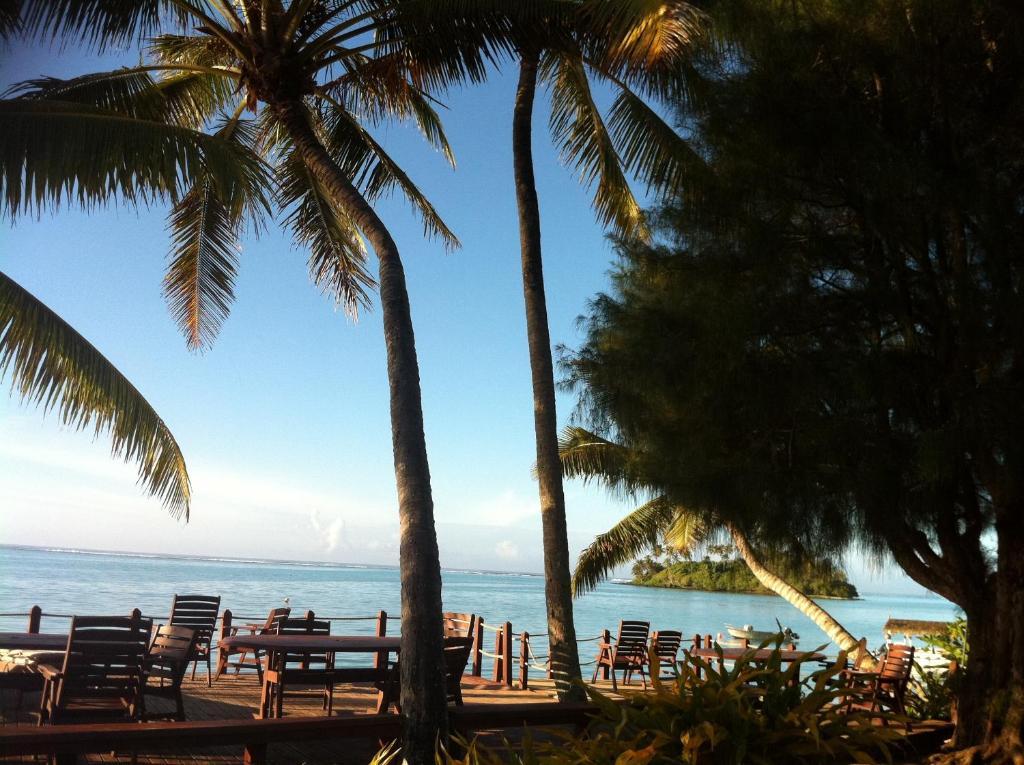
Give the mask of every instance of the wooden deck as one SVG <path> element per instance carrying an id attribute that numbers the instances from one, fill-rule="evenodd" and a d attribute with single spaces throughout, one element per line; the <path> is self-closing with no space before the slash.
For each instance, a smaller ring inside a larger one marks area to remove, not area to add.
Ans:
<path id="1" fill-rule="evenodd" d="M 209 688 L 201 672 L 194 683 L 186 678 L 184 686 L 186 716 L 190 720 L 237 720 L 252 719 L 258 706 L 260 689 L 254 674 L 226 675 Z M 298 744 L 282 743 L 269 746 L 269 762 L 285 765 L 313 764 L 365 765 L 381 746 L 377 740 L 346 740 L 337 742 L 313 741 Z M 545 680 L 531 680 L 531 689 L 524 691 L 476 678 L 467 678 L 462 690 L 466 704 L 505 704 L 511 702 L 541 702 L 553 700 L 552 684 Z M 184 763 L 238 763 L 243 758 L 239 747 L 191 747 L 186 740 L 172 750 L 138 752 L 137 762 L 147 765 L 180 765 Z M 336 686 L 334 710 L 341 713 L 372 714 L 378 694 L 371 685 L 354 684 Z M 38 694 L 26 694 L 21 709 L 16 709 L 16 697 L 13 691 L 0 691 L 3 725 L 34 725 L 33 713 L 38 707 Z M 285 717 L 323 717 L 320 697 L 312 693 L 307 696 L 289 696 L 285 701 Z M 131 763 L 131 753 L 82 756 L 82 761 L 93 763 Z M 154 698 L 146 704 L 153 713 L 171 711 L 172 703 Z M 0 763 L 41 762 L 30 758 L 4 757 L 0 751 Z"/>

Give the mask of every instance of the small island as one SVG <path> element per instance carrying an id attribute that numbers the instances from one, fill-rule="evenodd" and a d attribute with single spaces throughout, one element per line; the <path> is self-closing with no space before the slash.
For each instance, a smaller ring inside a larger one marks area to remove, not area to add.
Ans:
<path id="1" fill-rule="evenodd" d="M 658 554 L 639 559 L 632 568 L 634 585 L 723 592 L 770 595 L 774 594 L 759 583 L 743 560 L 735 555 L 734 548 L 728 545 L 712 546 L 703 560 L 681 560 L 673 555 L 663 556 Z M 821 598 L 854 599 L 859 597 L 858 591 L 841 569 L 827 562 L 806 562 L 800 565 L 780 565 L 775 572 L 792 585 L 809 596 Z"/>

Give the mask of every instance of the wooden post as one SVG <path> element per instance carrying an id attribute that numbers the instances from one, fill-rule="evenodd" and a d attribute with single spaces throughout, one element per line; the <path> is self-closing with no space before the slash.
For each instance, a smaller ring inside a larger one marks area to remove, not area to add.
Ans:
<path id="1" fill-rule="evenodd" d="M 606 645 L 611 645 L 611 637 L 609 629 L 603 630 L 601 641 Z M 602 667 L 602 676 L 604 680 L 610 680 L 610 668 L 607 664 Z"/>
<path id="2" fill-rule="evenodd" d="M 513 648 L 513 641 L 512 626 L 510 622 L 506 621 L 503 627 L 502 633 L 503 639 L 503 654 L 504 658 L 503 665 L 503 680 L 506 687 L 511 687 L 513 672 L 512 666 Z"/>
<path id="3" fill-rule="evenodd" d="M 476 624 L 474 637 L 472 667 L 471 672 L 472 676 L 480 677 L 482 672 L 482 646 L 484 631 L 484 619 L 479 617 Z"/>
<path id="4" fill-rule="evenodd" d="M 37 605 L 33 605 L 29 612 L 28 633 L 38 634 L 40 630 L 41 614 L 42 615 L 41 607 Z"/>
<path id="5" fill-rule="evenodd" d="M 307 611 L 304 617 L 306 621 L 306 628 L 307 632 L 312 633 L 315 614 L 313 610 L 307 610 Z M 309 659 L 311 655 L 307 653 L 303 655 L 303 659 L 300 665 L 302 669 L 310 669 Z"/>
<path id="6" fill-rule="evenodd" d="M 521 690 L 528 690 L 529 657 L 530 649 L 530 637 L 528 632 L 524 631 L 521 636 L 520 641 L 520 658 L 519 662 L 520 668 L 520 682 Z"/>
<path id="7" fill-rule="evenodd" d="M 702 638 L 700 634 L 694 634 L 693 639 L 693 646 L 695 651 L 699 651 L 702 647 Z M 696 677 L 701 680 L 702 674 L 702 670 L 698 664 L 696 667 Z"/>
<path id="8" fill-rule="evenodd" d="M 380 610 L 377 615 L 376 632 L 376 637 L 385 637 L 387 632 L 387 614 L 385 610 Z M 380 670 L 386 670 L 388 653 L 387 651 L 379 651 L 374 658 L 374 668 Z"/>
<path id="9" fill-rule="evenodd" d="M 220 639 L 222 640 L 230 636 L 232 632 L 232 611 L 229 609 L 224 609 L 221 619 Z M 220 677 L 227 668 L 227 654 L 225 650 L 219 647 L 219 640 L 217 651 L 218 651 L 217 666 L 215 673 L 215 679 L 219 679 Z"/>
<path id="10" fill-rule="evenodd" d="M 495 632 L 495 644 L 494 653 L 496 657 L 494 660 L 493 680 L 498 683 L 502 678 L 502 650 L 503 646 L 502 633 L 502 627 Z"/>

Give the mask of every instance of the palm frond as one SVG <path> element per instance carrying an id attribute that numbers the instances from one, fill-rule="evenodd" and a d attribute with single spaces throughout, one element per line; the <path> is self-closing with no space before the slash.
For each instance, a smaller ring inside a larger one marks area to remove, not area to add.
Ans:
<path id="1" fill-rule="evenodd" d="M 568 478 L 579 478 L 585 482 L 594 481 L 623 497 L 634 496 L 646 486 L 633 468 L 630 449 L 607 440 L 583 428 L 570 426 L 563 430 L 559 438 L 559 454 L 563 475 Z"/>
<path id="2" fill-rule="evenodd" d="M 189 519 L 190 485 L 184 458 L 174 436 L 143 396 L 97 349 L 43 303 L 5 274 L 0 273 L 0 379 L 10 373 L 12 385 L 23 401 L 35 403 L 45 410 L 56 409 L 63 424 L 76 429 L 92 428 L 95 434 L 110 432 L 113 453 L 127 461 L 138 462 L 139 481 L 151 495 L 159 497 L 173 516 Z"/>
<path id="3" fill-rule="evenodd" d="M 161 34 L 149 40 L 148 51 L 155 61 L 167 65 L 188 65 L 208 67 L 222 67 L 233 68 L 238 64 L 234 53 L 221 39 L 205 35 L 191 35 Z"/>
<path id="4" fill-rule="evenodd" d="M 579 31 L 588 58 L 601 60 L 611 69 L 629 76 L 634 75 L 648 76 L 657 71 L 670 72 L 680 63 L 692 55 L 695 45 L 704 35 L 708 24 L 706 15 L 695 5 L 685 0 L 582 0 L 577 18 Z"/>
<path id="5" fill-rule="evenodd" d="M 210 177 L 224 199 L 260 197 L 267 185 L 266 167 L 254 153 L 224 138 L 179 126 L 138 119 L 83 104 L 27 99 L 0 100 L 0 210 L 13 218 L 19 214 L 57 208 L 63 203 L 76 203 L 88 209 L 119 198 L 130 203 L 146 203 L 155 199 L 180 199 L 184 189 L 191 188 L 198 177 Z"/>
<path id="6" fill-rule="evenodd" d="M 346 174 L 351 177 L 367 199 L 373 201 L 398 188 L 423 220 L 425 236 L 439 236 L 448 248 L 460 247 L 459 240 L 443 220 L 431 203 L 401 168 L 363 126 L 348 111 L 333 104 L 328 104 L 323 133 L 326 147 Z"/>
<path id="7" fill-rule="evenodd" d="M 593 97 L 582 59 L 572 52 L 548 51 L 542 62 L 542 76 L 551 83 L 552 96 L 551 103 L 550 128 L 564 163 L 576 169 L 585 186 L 595 186 L 594 205 L 602 224 L 615 226 L 626 235 L 647 235 L 647 230 L 642 209 L 633 194 L 625 177 L 620 159 Z"/>
<path id="8" fill-rule="evenodd" d="M 369 306 L 369 292 L 376 287 L 376 281 L 366 269 L 367 248 L 357 228 L 346 213 L 337 207 L 298 155 L 292 150 L 278 165 L 278 202 L 282 209 L 291 209 L 284 222 L 291 228 L 297 242 L 309 248 L 308 264 L 311 277 L 315 283 L 351 316 L 356 316 L 360 308 Z"/>
<path id="9" fill-rule="evenodd" d="M 432 104 L 433 100 L 409 79 L 414 73 L 407 64 L 408 56 L 404 53 L 370 58 L 363 57 L 354 65 L 348 66 L 349 72 L 330 83 L 329 91 L 334 99 L 350 112 L 358 114 L 371 125 L 390 119 L 413 119 L 427 143 L 441 151 L 450 165 L 455 166 L 455 157 L 444 131 L 442 123 Z"/>
<path id="10" fill-rule="evenodd" d="M 676 510 L 676 515 L 671 525 L 665 530 L 663 535 L 665 544 L 682 553 L 689 553 L 717 534 L 716 527 L 709 525 L 705 516 L 699 513 L 690 512 L 677 505 Z"/>
<path id="11" fill-rule="evenodd" d="M 20 0 L 0 0 L 0 40 L 6 40 L 13 36 L 20 30 L 21 26 L 19 10 Z"/>
<path id="12" fill-rule="evenodd" d="M 599 535 L 583 552 L 577 562 L 572 579 L 572 588 L 574 597 L 591 590 L 618 566 L 631 562 L 658 543 L 659 539 L 675 520 L 677 508 L 664 497 L 657 497 L 632 511 L 608 531 Z"/>
<path id="13" fill-rule="evenodd" d="M 76 39 L 103 48 L 139 41 L 152 34 L 165 23 L 172 23 L 182 27 L 188 17 L 173 0 L 21 0 L 21 28 L 27 34 L 48 38 Z"/>
<path id="14" fill-rule="evenodd" d="M 622 83 L 609 113 L 608 125 L 624 167 L 641 179 L 651 188 L 663 193 L 687 187 L 692 180 L 707 172 L 707 163 L 654 109 Z"/>
<path id="15" fill-rule="evenodd" d="M 213 177 L 200 172 L 194 186 L 172 208 L 169 221 L 172 237 L 171 261 L 164 282 L 164 292 L 172 315 L 185 334 L 188 346 L 192 349 L 207 347 L 213 342 L 229 312 L 234 296 L 233 286 L 238 264 L 239 239 L 247 216 L 255 218 L 254 212 L 261 199 L 245 194 L 226 195 Z M 252 129 L 244 120 L 233 118 L 225 122 L 215 135 L 220 139 L 243 147 L 251 144 L 254 138 Z"/>
<path id="16" fill-rule="evenodd" d="M 91 74 L 65 80 L 51 77 L 45 77 L 18 83 L 7 91 L 7 95 L 20 98 L 83 104 L 147 121 L 163 122 L 195 129 L 202 128 L 211 117 L 230 103 L 234 95 L 234 81 L 238 76 L 230 70 L 190 71 L 172 71 L 157 80 L 153 76 L 154 71 L 163 73 L 163 67 L 141 66 Z"/>

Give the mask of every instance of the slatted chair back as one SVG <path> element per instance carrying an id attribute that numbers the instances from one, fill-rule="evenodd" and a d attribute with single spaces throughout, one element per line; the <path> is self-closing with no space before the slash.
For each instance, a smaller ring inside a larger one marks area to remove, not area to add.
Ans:
<path id="1" fill-rule="evenodd" d="M 331 621 L 316 620 L 310 611 L 305 617 L 288 617 L 278 620 L 276 628 L 276 634 L 283 635 L 331 635 Z M 283 652 L 277 659 L 277 666 L 289 667 L 287 665 L 301 664 L 303 669 L 311 668 L 311 664 L 328 666 L 331 662 L 328 653 L 290 652 Z"/>
<path id="2" fill-rule="evenodd" d="M 169 622 L 171 626 L 187 627 L 193 629 L 196 633 L 196 642 L 202 644 L 209 644 L 215 630 L 221 602 L 220 596 L 193 595 L 193 594 L 184 595 L 174 594 Z"/>
<path id="3" fill-rule="evenodd" d="M 645 657 L 647 653 L 647 646 L 650 627 L 650 623 L 645 621 L 636 621 L 622 620 L 620 624 L 615 647 L 615 654 L 624 658 L 641 656 Z"/>
<path id="4" fill-rule="evenodd" d="M 445 637 L 444 642 L 444 661 L 446 674 L 447 701 L 462 705 L 461 683 L 469 658 L 473 644 L 473 636 L 465 636 Z"/>
<path id="5" fill-rule="evenodd" d="M 288 607 L 279 607 L 271 610 L 264 625 L 260 630 L 260 634 L 276 634 L 280 622 L 289 617 L 291 609 Z"/>
<path id="6" fill-rule="evenodd" d="M 443 615 L 443 634 L 445 638 L 462 637 L 474 637 L 477 619 L 477 615 L 470 613 L 446 612 Z"/>
<path id="7" fill-rule="evenodd" d="M 200 632 L 190 627 L 167 625 L 162 625 L 158 628 L 146 655 L 145 665 L 148 682 L 164 687 L 179 688 L 181 684 L 196 641 Z"/>
<path id="8" fill-rule="evenodd" d="M 912 672 L 915 647 L 911 645 L 894 644 L 889 646 L 881 667 L 878 672 L 879 677 L 883 683 L 894 685 L 898 688 L 900 693 L 904 690 L 909 681 Z"/>
<path id="9" fill-rule="evenodd" d="M 57 710 L 70 700 L 87 698 L 123 699 L 132 705 L 138 699 L 143 678 L 143 666 L 153 622 L 134 615 L 129 617 L 115 616 L 76 616 L 72 618 L 68 641 L 54 705 Z"/>
<path id="10" fill-rule="evenodd" d="M 652 648 L 660 663 L 662 670 L 675 673 L 676 667 L 677 655 L 682 642 L 682 635 L 681 631 L 665 630 L 659 630 L 652 635 Z"/>

